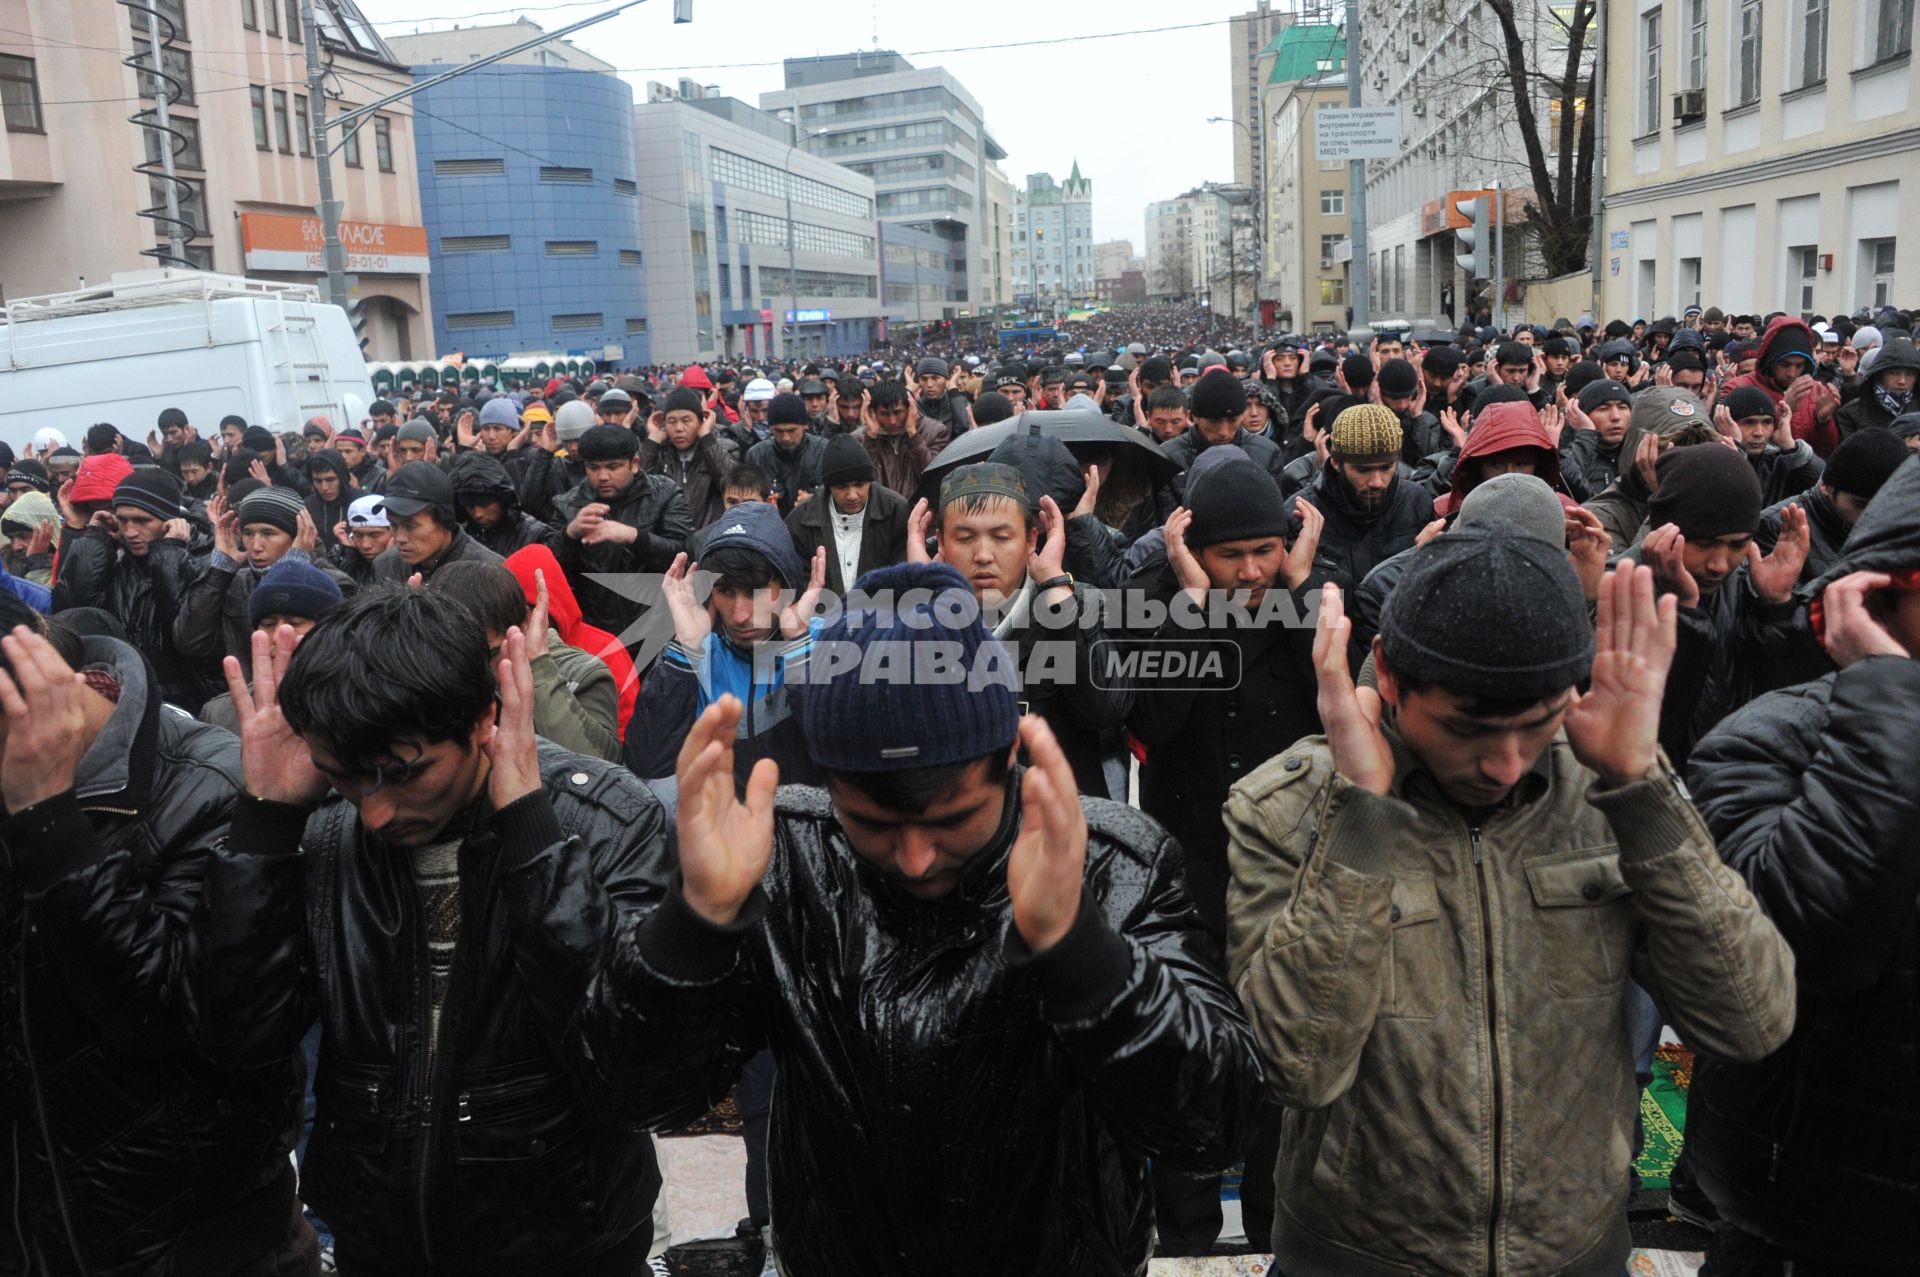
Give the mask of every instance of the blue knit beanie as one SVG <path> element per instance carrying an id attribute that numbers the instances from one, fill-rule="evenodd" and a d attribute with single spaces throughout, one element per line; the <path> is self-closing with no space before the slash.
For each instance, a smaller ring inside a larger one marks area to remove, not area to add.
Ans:
<path id="1" fill-rule="evenodd" d="M 263 617 L 274 615 L 318 618 L 325 609 L 342 601 L 342 591 L 332 577 L 309 561 L 284 556 L 267 570 L 249 597 L 249 625 L 256 628 Z"/>
<path id="2" fill-rule="evenodd" d="M 860 578 L 845 610 L 818 635 L 807 659 L 809 686 L 801 702 L 802 727 L 812 759 L 827 772 L 895 772 L 963 762 L 1008 750 L 1017 734 L 1019 673 L 1014 655 L 986 630 L 975 599 L 962 576 L 946 563 L 907 564 L 879 568 Z"/>

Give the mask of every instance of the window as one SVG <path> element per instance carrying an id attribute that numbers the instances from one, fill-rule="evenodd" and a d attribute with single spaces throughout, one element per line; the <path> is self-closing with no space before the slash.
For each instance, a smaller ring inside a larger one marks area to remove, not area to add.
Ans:
<path id="1" fill-rule="evenodd" d="M 1678 291 L 1678 308 L 1682 309 L 1691 305 L 1700 305 L 1701 299 L 1702 259 L 1697 257 L 1679 259 L 1676 283 Z"/>
<path id="2" fill-rule="evenodd" d="M 730 306 L 732 299 L 731 270 L 728 264 L 722 263 L 717 268 L 718 272 L 719 292 L 723 307 Z"/>
<path id="3" fill-rule="evenodd" d="M 1320 283 L 1320 300 L 1322 305 L 1344 305 L 1346 298 L 1346 282 L 1344 278 L 1321 278 Z"/>
<path id="4" fill-rule="evenodd" d="M 44 132 L 35 59 L 11 55 L 0 55 L 0 103 L 3 107 L 6 130 L 10 132 Z"/>
<path id="5" fill-rule="evenodd" d="M 211 273 L 214 269 L 213 250 L 212 245 L 199 245 L 189 244 L 183 246 L 186 259 L 194 269 Z"/>
<path id="6" fill-rule="evenodd" d="M 301 7 L 301 0 L 286 0 L 287 24 L 286 29 L 288 38 L 295 41 L 303 41 L 304 35 Z M 274 0 L 265 0 L 270 5 Z"/>
<path id="7" fill-rule="evenodd" d="M 265 27 L 267 34 L 276 36 L 280 35 L 280 14 L 277 0 L 261 0 L 260 6 L 265 22 Z"/>
<path id="8" fill-rule="evenodd" d="M 1707 0 L 1686 0 L 1684 19 L 1686 23 L 1686 49 L 1687 69 L 1683 87 L 1690 89 L 1704 89 L 1706 84 L 1707 38 L 1708 25 Z"/>
<path id="9" fill-rule="evenodd" d="M 593 180 L 592 168 L 586 168 L 551 166 L 542 166 L 539 170 L 539 182 L 547 184 L 590 184 Z"/>
<path id="10" fill-rule="evenodd" d="M 625 330 L 628 335 L 643 335 L 647 333 L 647 318 L 628 318 L 625 322 Z"/>
<path id="11" fill-rule="evenodd" d="M 751 267 L 744 264 L 740 268 L 740 280 L 741 294 L 743 298 L 749 298 L 752 294 Z"/>
<path id="12" fill-rule="evenodd" d="M 241 0 L 242 26 L 249 30 L 258 30 L 258 21 L 256 0 Z M 270 6 L 276 0 L 267 0 Z"/>
<path id="13" fill-rule="evenodd" d="M 270 150 L 271 145 L 266 108 L 266 90 L 261 86 L 256 85 L 249 88 L 254 137 L 256 148 L 263 151 Z"/>
<path id="14" fill-rule="evenodd" d="M 552 321 L 552 328 L 557 331 L 578 331 L 598 329 L 602 326 L 603 318 L 602 312 L 588 313 L 556 314 Z"/>
<path id="15" fill-rule="evenodd" d="M 1826 78 L 1827 50 L 1830 0 L 1797 0 L 1799 12 L 1791 37 L 1793 55 L 1790 65 L 1791 88 L 1800 88 L 1824 82 Z"/>
<path id="16" fill-rule="evenodd" d="M 1894 239 L 1884 239 L 1872 243 L 1872 284 L 1873 306 L 1877 308 L 1892 305 L 1896 256 Z"/>
<path id="17" fill-rule="evenodd" d="M 717 243 L 724 245 L 730 243 L 728 210 L 723 206 L 714 208 L 714 216 L 715 238 Z"/>
<path id="18" fill-rule="evenodd" d="M 490 176 L 504 174 L 504 160 L 500 158 L 478 159 L 443 159 L 434 161 L 433 172 L 435 177 Z"/>
<path id="19" fill-rule="evenodd" d="M 209 233 L 209 225 L 206 213 L 204 181 L 176 178 L 174 190 L 180 217 L 194 228 L 190 235 L 205 235 Z M 159 175 L 149 175 L 149 207 L 164 211 L 167 197 L 167 179 Z"/>
<path id="20" fill-rule="evenodd" d="M 162 62 L 170 103 L 192 103 L 194 99 L 190 57 L 186 50 L 177 48 L 163 49 Z M 143 99 L 152 99 L 155 94 L 155 79 L 150 66 L 138 72 L 138 92 Z M 143 50 L 139 56 L 145 58 L 151 56 Z"/>
<path id="21" fill-rule="evenodd" d="M 446 327 L 451 331 L 457 331 L 510 326 L 514 323 L 514 312 L 510 310 L 458 313 L 449 314 L 445 317 Z"/>
<path id="22" fill-rule="evenodd" d="M 618 253 L 618 265 L 625 267 L 640 267 L 643 263 L 642 251 L 635 249 L 620 249 Z"/>
<path id="23" fill-rule="evenodd" d="M 377 166 L 380 171 L 391 173 L 395 171 L 392 144 L 391 121 L 387 116 L 375 116 L 374 124 Z"/>
<path id="24" fill-rule="evenodd" d="M 545 241 L 545 254 L 550 257 L 572 256 L 577 257 L 596 257 L 598 252 L 597 241 Z"/>
<path id="25" fill-rule="evenodd" d="M 360 126 L 357 123 L 344 132 L 341 149 L 346 166 L 354 168 L 362 168 L 361 149 L 358 135 Z"/>
<path id="26" fill-rule="evenodd" d="M 710 149 L 710 180 L 774 196 L 787 196 L 791 182 L 791 196 L 796 203 L 861 219 L 871 219 L 874 215 L 873 202 L 855 193 L 812 179 L 789 174 L 782 169 L 714 147 Z"/>
<path id="27" fill-rule="evenodd" d="M 299 153 L 303 156 L 312 156 L 312 130 L 307 97 L 302 94 L 296 94 L 293 99 L 294 109 L 294 122 Z"/>
<path id="28" fill-rule="evenodd" d="M 148 164 L 158 165 L 162 164 L 161 151 L 162 138 L 175 149 L 174 165 L 178 168 L 201 170 L 204 166 L 202 155 L 198 120 L 184 115 L 172 115 L 170 119 L 170 127 L 185 137 L 185 146 L 180 146 L 176 139 L 169 138 L 155 130 L 142 130 Z"/>
<path id="29" fill-rule="evenodd" d="M 1819 270 L 1819 254 L 1816 246 L 1797 246 L 1789 249 L 1790 260 L 1795 264 L 1795 278 L 1793 282 L 1792 306 L 1804 319 L 1812 315 L 1814 307 L 1814 292 Z"/>
<path id="30" fill-rule="evenodd" d="M 1910 52 L 1915 9 L 1913 0 L 1880 0 L 1875 25 L 1874 51 L 1875 61 L 1882 61 Z"/>
<path id="31" fill-rule="evenodd" d="M 1639 132 L 1646 133 L 1657 131 L 1662 123 L 1661 95 L 1662 89 L 1662 9 L 1655 7 L 1641 17 L 1641 58 L 1643 82 L 1640 109 Z"/>
<path id="32" fill-rule="evenodd" d="M 708 251 L 708 245 L 706 233 L 703 229 L 692 229 L 690 233 L 690 252 L 697 256 L 705 256 Z"/>
<path id="33" fill-rule="evenodd" d="M 1342 189 L 1333 189 L 1320 191 L 1320 211 L 1323 216 L 1337 216 L 1344 215 L 1346 211 L 1346 191 Z"/>
<path id="34" fill-rule="evenodd" d="M 504 234 L 491 235 L 441 236 L 441 247 L 442 253 L 459 253 L 505 251 L 510 250 L 510 235 Z"/>
<path id="35" fill-rule="evenodd" d="M 637 196 L 637 183 L 631 179 L 613 179 L 612 186 L 615 193 L 628 196 Z"/>
<path id="36" fill-rule="evenodd" d="M 292 150 L 290 116 L 287 91 L 275 88 L 272 92 L 272 100 L 274 131 L 277 148 L 282 154 L 290 154 Z"/>
<path id="37" fill-rule="evenodd" d="M 1737 107 L 1757 102 L 1760 95 L 1763 9 L 1763 0 L 1739 0 L 1735 66 L 1735 94 L 1732 105 Z"/>
<path id="38" fill-rule="evenodd" d="M 190 37 L 185 11 L 185 0 L 158 0 L 156 7 L 164 20 L 161 26 L 162 36 L 166 37 L 171 30 L 172 39 L 186 40 Z M 144 8 L 129 9 L 132 30 L 143 35 L 148 31 Z"/>

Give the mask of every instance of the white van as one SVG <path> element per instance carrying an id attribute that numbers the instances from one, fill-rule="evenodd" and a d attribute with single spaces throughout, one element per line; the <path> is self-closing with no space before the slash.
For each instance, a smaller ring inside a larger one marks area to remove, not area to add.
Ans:
<path id="1" fill-rule="evenodd" d="M 56 427 L 78 449 L 89 425 L 110 422 L 129 438 L 144 443 L 164 408 L 179 407 L 204 440 L 215 436 L 220 418 L 232 413 L 277 431 L 298 430 L 307 419 L 324 415 L 337 430 L 360 425 L 374 396 L 364 358 L 345 312 L 323 301 L 314 287 L 171 269 L 115 274 L 106 286 L 8 301 L 0 325 L 0 438 L 19 451 L 41 427 Z"/>

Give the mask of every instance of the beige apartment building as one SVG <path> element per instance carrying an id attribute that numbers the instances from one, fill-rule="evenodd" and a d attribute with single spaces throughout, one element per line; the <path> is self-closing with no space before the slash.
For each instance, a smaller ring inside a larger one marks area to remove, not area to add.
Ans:
<path id="1" fill-rule="evenodd" d="M 164 206 L 160 133 L 127 117 L 152 113 L 156 78 L 122 63 L 147 44 L 146 18 L 108 0 L 0 0 L 0 288 L 10 297 L 61 291 L 161 264 L 143 252 L 166 244 L 165 230 L 138 211 Z M 186 258 L 201 269 L 278 281 L 320 282 L 320 234 L 299 0 L 160 0 L 159 9 L 173 29 L 163 64 L 179 88 L 169 114 L 186 141 L 175 161 L 183 219 L 192 223 Z M 343 231 L 371 360 L 431 357 L 427 239 L 422 222 L 409 106 L 403 101 L 368 120 L 334 151 L 335 195 L 344 205 Z M 411 83 L 411 77 L 352 0 L 315 0 L 317 21 L 334 60 L 327 109 L 331 116 Z"/>
<path id="2" fill-rule="evenodd" d="M 1608 8 L 1604 236 L 1599 268 L 1604 314 L 1652 319 L 1698 303 L 1737 312 L 1825 314 L 1914 300 L 1920 230 L 1920 98 L 1912 52 L 1915 0 L 1634 0 Z"/>
<path id="3" fill-rule="evenodd" d="M 1342 161 L 1322 162 L 1315 157 L 1316 113 L 1324 107 L 1345 108 L 1348 94 L 1342 36 L 1331 26 L 1300 23 L 1286 27 L 1270 46 L 1271 65 L 1263 99 L 1268 128 L 1268 188 L 1263 210 L 1265 220 L 1263 276 L 1263 326 L 1298 332 L 1327 332 L 1346 329 L 1350 264 L 1349 165 Z"/>

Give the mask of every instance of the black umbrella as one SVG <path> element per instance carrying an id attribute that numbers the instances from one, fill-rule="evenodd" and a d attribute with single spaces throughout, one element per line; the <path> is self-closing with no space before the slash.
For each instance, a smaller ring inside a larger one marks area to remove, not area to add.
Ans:
<path id="1" fill-rule="evenodd" d="M 966 432 L 944 449 L 924 473 L 923 481 L 932 480 L 936 491 L 938 480 L 957 466 L 988 460 L 993 451 L 1017 432 L 1025 433 L 1038 423 L 1042 433 L 1063 443 L 1076 458 L 1084 459 L 1106 452 L 1115 453 L 1115 469 L 1129 469 L 1143 464 L 1156 486 L 1179 473 L 1179 464 L 1142 432 L 1120 425 L 1097 410 L 1073 409 L 1027 411 L 1012 419 Z"/>

